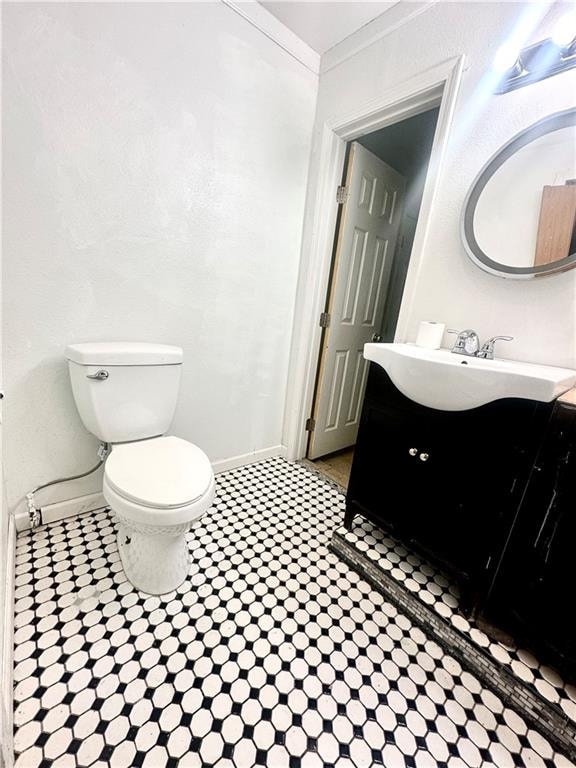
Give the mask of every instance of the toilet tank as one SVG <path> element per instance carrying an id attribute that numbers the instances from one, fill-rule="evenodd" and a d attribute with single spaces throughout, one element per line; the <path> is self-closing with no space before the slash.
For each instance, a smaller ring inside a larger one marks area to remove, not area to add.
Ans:
<path id="1" fill-rule="evenodd" d="M 134 342 L 99 342 L 68 345 L 66 353 L 73 394 L 79 414 L 87 430 L 104 442 L 113 443 L 129 442 L 165 434 L 171 423 L 177 402 L 183 356 L 182 348 L 174 346 Z"/>

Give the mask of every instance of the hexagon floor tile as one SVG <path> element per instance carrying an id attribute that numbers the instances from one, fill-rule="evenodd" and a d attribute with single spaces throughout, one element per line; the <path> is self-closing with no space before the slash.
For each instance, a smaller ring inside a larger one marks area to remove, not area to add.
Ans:
<path id="1" fill-rule="evenodd" d="M 192 562 L 189 578 L 175 593 L 153 598 L 135 590 L 125 578 L 117 552 L 113 515 L 106 510 L 20 534 L 17 541 L 15 643 L 15 732 L 16 768 L 67 767 L 153 768 L 202 766 L 315 768 L 356 766 L 477 768 L 481 766 L 561 768 L 572 765 L 514 711 L 505 705 L 326 548 L 332 531 L 341 524 L 345 500 L 337 490 L 304 467 L 276 458 L 218 475 L 216 504 L 188 536 Z"/>

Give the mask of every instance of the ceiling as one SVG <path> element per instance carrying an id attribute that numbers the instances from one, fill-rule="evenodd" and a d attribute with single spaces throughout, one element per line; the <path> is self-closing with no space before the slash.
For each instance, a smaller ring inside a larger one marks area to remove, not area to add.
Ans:
<path id="1" fill-rule="evenodd" d="M 398 0 L 350 2 L 346 0 L 339 2 L 325 2 L 321 0 L 286 0 L 274 1 L 260 0 L 261 4 L 280 21 L 319 54 L 322 54 L 358 29 L 397 4 Z"/>

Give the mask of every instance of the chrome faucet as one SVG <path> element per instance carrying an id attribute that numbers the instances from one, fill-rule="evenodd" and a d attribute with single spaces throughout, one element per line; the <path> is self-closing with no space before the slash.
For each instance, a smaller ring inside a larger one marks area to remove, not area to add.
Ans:
<path id="1" fill-rule="evenodd" d="M 495 336 L 486 341 L 482 346 L 480 350 L 477 355 L 480 359 L 481 358 L 489 360 L 494 360 L 494 352 L 495 342 L 499 340 L 512 341 L 514 337 L 512 336 Z"/>
<path id="2" fill-rule="evenodd" d="M 448 333 L 456 334 L 457 338 L 451 351 L 454 353 L 470 356 L 478 356 L 480 349 L 480 342 L 478 334 L 474 330 L 468 329 L 460 332 L 448 329 Z"/>

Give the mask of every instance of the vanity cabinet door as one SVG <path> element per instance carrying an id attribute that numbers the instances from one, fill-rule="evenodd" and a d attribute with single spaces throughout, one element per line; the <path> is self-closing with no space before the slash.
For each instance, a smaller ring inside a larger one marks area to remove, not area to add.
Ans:
<path id="1" fill-rule="evenodd" d="M 459 412 L 434 412 L 432 429 L 435 439 L 435 487 L 430 489 L 437 501 L 438 512 L 434 517 L 422 517 L 414 538 L 423 547 L 453 570 L 474 581 L 476 592 L 482 592 L 488 588 L 501 557 L 550 413 L 550 408 L 531 401 L 510 399 L 495 401 L 477 409 Z"/>
<path id="2" fill-rule="evenodd" d="M 354 462 L 347 495 L 348 523 L 350 514 L 361 513 L 401 536 L 406 536 L 413 528 L 414 510 L 420 510 L 422 503 L 422 491 L 428 485 L 431 473 L 429 464 L 420 458 L 421 454 L 426 454 L 431 450 L 428 423 L 421 414 L 395 407 L 365 408 L 355 451 Z"/>
<path id="3" fill-rule="evenodd" d="M 544 441 L 531 474 L 489 604 L 489 609 L 498 621 L 527 642 L 536 646 L 572 674 L 576 674 L 576 636 L 572 606 L 576 589 L 576 570 L 574 563 L 576 536 L 576 407 L 557 404 Z"/>
<path id="4" fill-rule="evenodd" d="M 422 408 L 406 409 L 395 406 L 371 408 L 365 413 L 357 445 L 348 495 L 348 506 L 370 517 L 451 570 L 470 577 L 484 567 L 503 526 L 509 517 L 513 491 L 518 473 L 518 458 L 515 453 L 515 439 L 496 432 L 500 414 L 480 409 L 464 412 L 440 412 Z M 489 472 L 486 465 L 489 460 L 492 468 Z"/>
<path id="5" fill-rule="evenodd" d="M 420 503 L 413 506 L 410 542 L 436 560 L 453 569 L 467 573 L 472 567 L 476 568 L 476 558 L 472 550 L 476 548 L 478 515 L 477 492 L 476 488 L 478 459 L 481 450 L 475 438 L 471 439 L 469 428 L 473 420 L 469 413 L 465 417 L 445 413 L 431 416 L 429 425 L 430 435 L 428 450 L 427 468 L 429 472 L 425 487 L 420 487 Z"/>
<path id="6" fill-rule="evenodd" d="M 420 488 L 421 502 L 413 511 L 411 539 L 417 546 L 452 570 L 469 577 L 484 568 L 493 543 L 505 517 L 516 471 L 513 442 L 500 435 L 497 439 L 493 431 L 497 417 L 488 409 L 482 408 L 464 412 L 434 412 L 429 421 L 429 457 L 427 463 L 429 475 L 425 486 Z M 487 470 L 488 461 L 493 468 L 492 472 Z"/>

